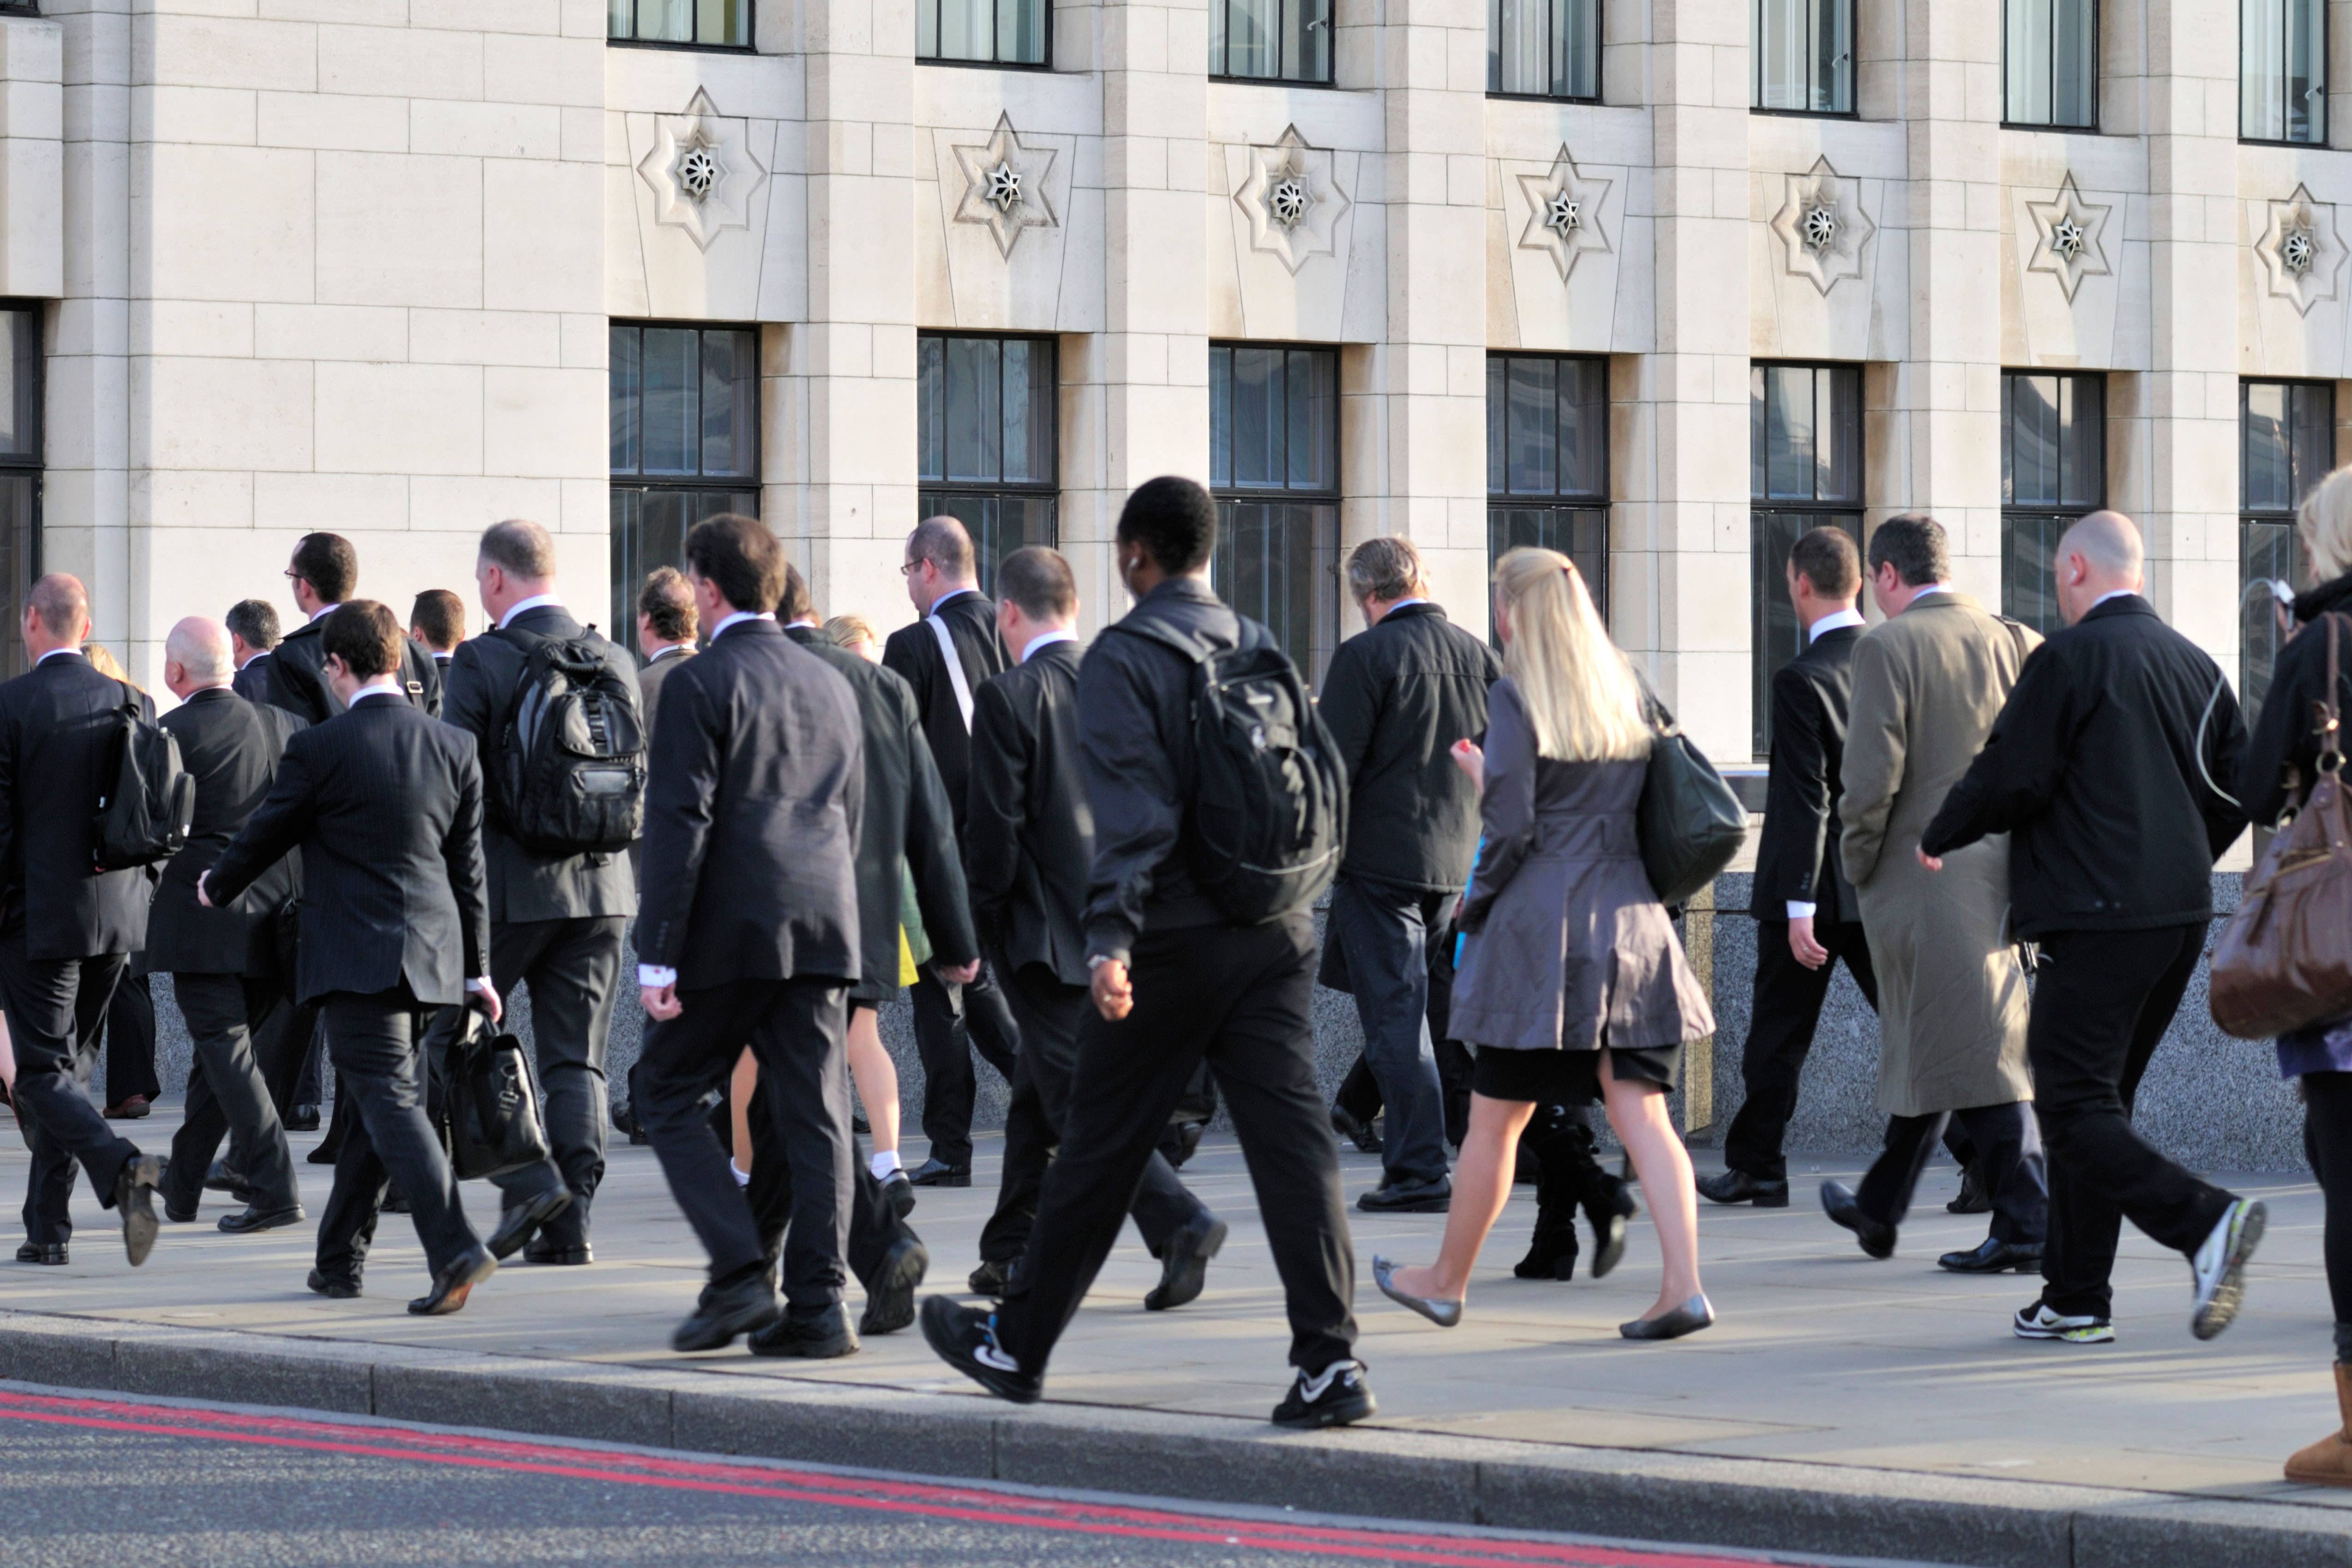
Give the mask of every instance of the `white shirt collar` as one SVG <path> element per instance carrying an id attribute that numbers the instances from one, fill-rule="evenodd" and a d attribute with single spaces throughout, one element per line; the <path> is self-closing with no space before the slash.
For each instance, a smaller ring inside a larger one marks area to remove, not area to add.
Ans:
<path id="1" fill-rule="evenodd" d="M 314 623 L 321 619 L 337 609 L 341 607 L 340 604 L 324 605 L 309 617 L 310 623 Z"/>
<path id="2" fill-rule="evenodd" d="M 1425 596 L 1410 596 L 1397 600 L 1390 606 L 1387 615 L 1391 615 L 1407 606 L 1425 604 L 1429 602 Z"/>
<path id="3" fill-rule="evenodd" d="M 738 610 L 720 619 L 711 632 L 711 638 L 714 642 L 730 628 L 740 622 L 757 620 L 773 622 L 776 617 L 772 612 L 750 612 Z"/>
<path id="4" fill-rule="evenodd" d="M 976 586 L 965 586 L 950 589 L 943 593 L 934 601 L 930 613 L 936 615 L 944 606 L 953 600 L 967 595 L 978 595 L 980 591 Z"/>
<path id="5" fill-rule="evenodd" d="M 694 645 L 688 641 L 663 646 L 656 649 L 648 658 L 647 663 L 658 662 L 662 658 L 680 654 L 691 652 Z"/>
<path id="6" fill-rule="evenodd" d="M 1809 644 L 1830 631 L 1849 626 L 1858 626 L 1864 624 L 1864 617 L 1858 609 L 1850 608 L 1827 614 L 1813 624 L 1808 634 Z"/>
<path id="7" fill-rule="evenodd" d="M 1917 589 L 1914 595 L 1914 601 L 1934 594 L 1946 594 L 1951 592 L 1949 584 L 1943 583 L 1937 583 Z"/>
<path id="8" fill-rule="evenodd" d="M 366 680 L 355 689 L 347 704 L 347 708 L 354 708 L 362 701 L 372 698 L 383 697 L 396 698 L 405 700 L 406 693 L 397 675 L 389 673 Z"/>
<path id="9" fill-rule="evenodd" d="M 1021 662 L 1025 663 L 1045 648 L 1056 643 L 1074 642 L 1077 640 L 1075 632 L 1065 629 L 1054 629 L 1038 634 L 1024 648 Z"/>
<path id="10" fill-rule="evenodd" d="M 520 615 L 532 609 L 545 606 L 562 607 L 560 596 L 551 593 L 528 597 L 514 604 L 498 624 L 499 628 L 503 629 Z"/>
<path id="11" fill-rule="evenodd" d="M 48 651 L 36 660 L 36 667 L 56 657 L 66 656 L 83 657 L 80 647 L 62 647 Z"/>
<path id="12" fill-rule="evenodd" d="M 2131 589 L 2119 589 L 2102 594 L 2087 609 L 2094 609 L 2114 599 L 2137 596 L 2137 591 Z"/>
<path id="13" fill-rule="evenodd" d="M 789 628 L 801 628 L 820 629 L 820 623 L 813 618 L 803 617 L 789 623 Z"/>

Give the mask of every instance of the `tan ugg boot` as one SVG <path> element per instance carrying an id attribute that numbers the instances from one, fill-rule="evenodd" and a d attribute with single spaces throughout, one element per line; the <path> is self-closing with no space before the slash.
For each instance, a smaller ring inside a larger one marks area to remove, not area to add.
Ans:
<path id="1" fill-rule="evenodd" d="M 2337 1430 L 2295 1453 L 2285 1464 L 2284 1474 L 2289 1480 L 2304 1483 L 2352 1488 L 2352 1367 L 2340 1361 L 2333 1365 L 2342 1426 Z"/>

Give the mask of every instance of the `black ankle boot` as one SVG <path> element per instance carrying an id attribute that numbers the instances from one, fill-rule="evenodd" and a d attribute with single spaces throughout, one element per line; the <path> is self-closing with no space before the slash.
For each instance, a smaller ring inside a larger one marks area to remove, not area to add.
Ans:
<path id="1" fill-rule="evenodd" d="M 1592 1136 L 1579 1109 L 1563 1106 L 1538 1106 L 1521 1146 L 1538 1164 L 1538 1215 L 1528 1255 L 1514 1268 L 1517 1278 L 1570 1280 L 1580 1250 L 1575 1227 L 1582 1167 L 1592 1164 Z"/>

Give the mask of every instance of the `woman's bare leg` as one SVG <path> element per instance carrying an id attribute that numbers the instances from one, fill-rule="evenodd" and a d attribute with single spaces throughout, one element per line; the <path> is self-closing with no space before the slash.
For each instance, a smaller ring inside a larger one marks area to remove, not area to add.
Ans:
<path id="1" fill-rule="evenodd" d="M 731 1119 L 732 1160 L 738 1171 L 748 1173 L 752 1168 L 752 1149 L 749 1119 L 749 1102 L 757 1086 L 759 1074 L 756 1060 L 751 1051 L 747 1047 L 741 1054 L 732 1072 L 730 1089 L 730 1104 Z"/>
<path id="2" fill-rule="evenodd" d="M 1535 1103 L 1493 1100 L 1473 1091 L 1468 1130 L 1454 1171 L 1452 1198 L 1439 1257 L 1434 1266 L 1397 1269 L 1391 1277 L 1397 1288 L 1413 1296 L 1451 1301 L 1465 1297 L 1467 1281 L 1484 1243 L 1507 1204 L 1513 1178 L 1518 1137 L 1533 1115 Z"/>
<path id="3" fill-rule="evenodd" d="M 847 1035 L 847 1055 L 851 1071 L 870 1127 L 875 1153 L 898 1154 L 900 1119 L 899 1089 L 894 1064 L 879 1038 L 877 1010 L 861 1005 L 852 1010 Z"/>
<path id="4" fill-rule="evenodd" d="M 1664 1263 L 1659 1298 L 1642 1317 L 1654 1318 L 1683 1305 L 1691 1296 L 1702 1294 L 1697 1258 L 1696 1196 L 1692 1168 L 1684 1146 L 1670 1122 L 1667 1093 L 1654 1084 L 1616 1079 L 1604 1050 L 1600 1074 L 1609 1121 L 1631 1157 L 1659 1238 Z"/>

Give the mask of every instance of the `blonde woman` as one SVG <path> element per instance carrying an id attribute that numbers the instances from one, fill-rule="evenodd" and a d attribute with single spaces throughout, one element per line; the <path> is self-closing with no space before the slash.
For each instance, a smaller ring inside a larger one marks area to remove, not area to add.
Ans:
<path id="1" fill-rule="evenodd" d="M 860 615 L 849 613 L 833 616 L 824 622 L 822 628 L 841 647 L 871 662 L 881 662 L 883 640 L 873 622 Z"/>
<path id="2" fill-rule="evenodd" d="M 1713 1031 L 1711 1007 L 1643 869 L 1634 825 L 1653 733 L 1637 676 L 1609 637 L 1571 561 L 1554 551 L 1524 548 L 1507 552 L 1496 570 L 1495 613 L 1507 674 L 1491 689 L 1486 751 L 1462 740 L 1454 758 L 1482 788 L 1482 843 L 1459 920 L 1467 940 L 1453 997 L 1452 1031 L 1475 1048 L 1469 1132 L 1456 1165 L 1452 1207 L 1437 1262 L 1406 1268 L 1375 1257 L 1372 1273 L 1384 1294 L 1446 1328 L 1460 1321 L 1469 1273 L 1509 1193 L 1515 1147 L 1537 1104 L 1603 1102 L 1611 1124 L 1631 1155 L 1659 1235 L 1664 1270 L 1657 1300 L 1620 1331 L 1626 1339 L 1673 1339 L 1709 1326 L 1715 1318 L 1699 1282 L 1693 1170 L 1666 1110 L 1684 1042 Z"/>

